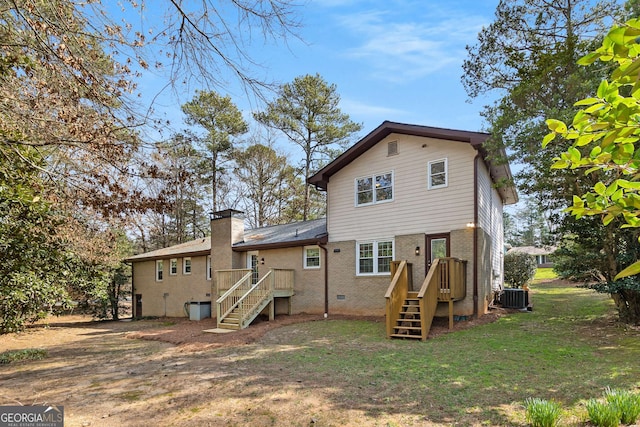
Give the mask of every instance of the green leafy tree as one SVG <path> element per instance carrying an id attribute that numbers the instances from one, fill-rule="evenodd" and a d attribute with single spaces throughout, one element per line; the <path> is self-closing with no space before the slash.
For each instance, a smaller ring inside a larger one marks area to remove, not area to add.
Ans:
<path id="1" fill-rule="evenodd" d="M 186 117 L 185 122 L 190 125 L 196 125 L 204 129 L 205 134 L 199 137 L 198 140 L 209 157 L 211 174 L 207 176 L 212 184 L 212 211 L 218 211 L 218 191 L 220 186 L 219 179 L 224 170 L 222 164 L 233 150 L 233 140 L 248 131 L 248 127 L 240 112 L 229 96 L 223 96 L 211 91 L 197 91 L 193 100 L 183 105 L 182 110 Z"/>
<path id="2" fill-rule="evenodd" d="M 573 204 L 566 210 L 578 219 L 584 217 L 599 217 L 608 232 L 604 238 L 606 251 L 602 256 L 609 262 L 599 289 L 611 293 L 623 320 L 640 325 L 640 282 L 637 275 L 640 271 L 640 261 L 624 259 L 623 255 L 638 253 L 637 229 L 640 225 L 640 181 L 637 176 L 640 165 L 640 150 L 636 150 L 640 140 L 640 127 L 637 119 L 640 115 L 640 78 L 637 72 L 640 68 L 640 45 L 637 41 L 640 34 L 640 20 L 634 19 L 621 26 L 611 29 L 598 49 L 580 59 L 579 64 L 588 66 L 599 60 L 616 66 L 609 79 L 601 82 L 595 94 L 576 103 L 580 109 L 569 124 L 557 119 L 547 119 L 547 125 L 551 131 L 543 140 L 544 147 L 561 135 L 560 141 L 569 141 L 570 147 L 554 160 L 553 169 L 580 171 L 594 182 L 591 188 L 573 196 Z"/>
<path id="3" fill-rule="evenodd" d="M 277 99 L 268 103 L 266 111 L 254 114 L 255 120 L 273 129 L 280 131 L 293 143 L 299 146 L 304 152 L 302 168 L 305 177 L 309 177 L 315 170 L 316 166 L 326 159 L 329 152 L 336 145 L 350 140 L 355 134 L 361 130 L 362 125 L 351 121 L 348 115 L 342 112 L 339 107 L 340 97 L 337 92 L 336 85 L 327 83 L 320 75 L 316 74 L 297 77 L 290 83 L 282 85 L 279 91 Z M 311 211 L 313 198 L 311 185 L 306 184 L 302 209 L 302 221 L 316 216 Z"/>
<path id="4" fill-rule="evenodd" d="M 67 305 L 69 301 L 67 287 L 76 276 L 73 268 L 74 254 L 67 250 L 64 239 L 58 230 L 65 220 L 41 194 L 49 188 L 41 178 L 38 166 L 44 165 L 43 159 L 34 148 L 17 148 L 23 161 L 18 160 L 0 148 L 0 256 L 3 261 L 0 265 L 0 333 L 12 332 L 22 329 L 25 323 L 33 322 L 47 315 L 57 303 Z"/>
<path id="5" fill-rule="evenodd" d="M 561 209 L 577 184 L 574 177 L 550 168 L 554 156 L 562 152 L 562 145 L 550 150 L 540 150 L 539 142 L 547 132 L 544 120 L 548 117 L 571 117 L 575 112 L 573 104 L 594 89 L 604 75 L 601 69 L 577 67 L 576 60 L 594 48 L 595 39 L 606 31 L 605 22 L 621 13 L 622 5 L 614 1 L 566 0 L 559 1 L 533 0 L 501 0 L 496 8 L 495 21 L 481 31 L 478 36 L 478 43 L 467 47 L 468 56 L 463 65 L 464 72 L 462 81 L 469 96 L 473 98 L 492 92 L 500 96 L 493 104 L 484 107 L 482 115 L 488 123 L 491 136 L 487 144 L 508 149 L 510 163 L 523 165 L 515 176 L 520 193 L 532 197 L 544 211 L 554 212 Z"/>
<path id="6" fill-rule="evenodd" d="M 527 253 L 513 251 L 508 253 L 504 257 L 504 278 L 505 282 L 510 284 L 514 288 L 519 288 L 531 282 L 535 275 L 537 267 L 535 258 Z"/>

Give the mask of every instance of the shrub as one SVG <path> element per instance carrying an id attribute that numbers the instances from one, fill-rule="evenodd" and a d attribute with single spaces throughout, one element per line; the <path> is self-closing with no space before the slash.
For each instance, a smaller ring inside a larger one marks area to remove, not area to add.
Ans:
<path id="1" fill-rule="evenodd" d="M 514 288 L 518 288 L 525 285 L 531 281 L 535 275 L 537 266 L 534 257 L 528 254 L 520 252 L 510 252 L 504 256 L 504 280 Z"/>
<path id="2" fill-rule="evenodd" d="M 619 414 L 619 419 L 624 425 L 634 424 L 640 415 L 640 395 L 624 390 L 611 389 L 607 389 L 604 394 L 607 403 L 616 409 Z"/>
<path id="3" fill-rule="evenodd" d="M 525 400 L 526 412 L 525 413 L 527 421 L 534 427 L 554 427 L 558 425 L 561 412 L 561 408 L 559 404 L 555 402 L 537 398 L 529 398 Z"/>
<path id="4" fill-rule="evenodd" d="M 0 354 L 0 364 L 8 364 L 16 361 L 29 360 L 37 360 L 45 358 L 48 354 L 46 350 L 42 349 L 25 349 L 21 350 L 7 351 Z"/>
<path id="5" fill-rule="evenodd" d="M 596 427 L 616 427 L 619 425 L 620 415 L 618 408 L 605 402 L 600 401 L 596 399 L 590 399 L 586 404 L 589 419 Z"/>

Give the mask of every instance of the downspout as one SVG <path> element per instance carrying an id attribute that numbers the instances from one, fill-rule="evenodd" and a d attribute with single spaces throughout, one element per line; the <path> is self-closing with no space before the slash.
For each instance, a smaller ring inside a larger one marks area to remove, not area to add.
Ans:
<path id="1" fill-rule="evenodd" d="M 478 318 L 478 301 L 479 297 L 478 280 L 478 219 L 478 161 L 481 157 L 479 151 L 474 158 L 474 217 L 473 221 L 474 225 L 473 230 L 473 280 L 473 317 Z"/>
<path id="2" fill-rule="evenodd" d="M 135 312 L 136 308 L 135 295 L 135 291 L 134 270 L 134 264 L 135 263 L 131 262 L 131 298 L 132 310 L 131 308 L 132 315 L 131 319 L 133 320 L 137 317 Z"/>
<path id="3" fill-rule="evenodd" d="M 329 300 L 328 277 L 328 251 L 325 244 L 318 242 L 318 246 L 323 250 L 325 256 L 324 257 L 325 261 L 324 262 L 324 300 L 325 298 L 324 305 L 324 318 L 328 318 L 329 304 Z"/>

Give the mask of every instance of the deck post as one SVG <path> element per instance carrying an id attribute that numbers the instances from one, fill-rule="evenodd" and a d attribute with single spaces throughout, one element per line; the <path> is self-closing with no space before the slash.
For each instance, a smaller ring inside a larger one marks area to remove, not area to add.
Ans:
<path id="1" fill-rule="evenodd" d="M 454 303 L 453 299 L 449 299 L 448 303 L 449 309 L 449 330 L 452 330 L 454 325 L 453 308 L 453 303 Z"/>

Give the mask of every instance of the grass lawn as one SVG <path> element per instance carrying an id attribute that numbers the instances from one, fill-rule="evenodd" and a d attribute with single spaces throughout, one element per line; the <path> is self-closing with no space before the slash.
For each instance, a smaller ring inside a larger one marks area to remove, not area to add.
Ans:
<path id="1" fill-rule="evenodd" d="M 564 407 L 563 425 L 581 425 L 585 418 L 584 400 L 593 397 L 600 397 L 606 387 L 637 390 L 640 385 L 640 333 L 615 323 L 613 308 L 608 296 L 566 285 L 542 284 L 533 287 L 534 311 L 510 314 L 493 323 L 446 335 L 424 342 L 390 340 L 384 339 L 384 325 L 380 323 L 349 321 L 314 322 L 289 326 L 272 332 L 264 338 L 252 357 L 238 361 L 236 368 L 246 372 L 260 366 L 260 378 L 286 377 L 328 392 L 335 408 L 334 417 L 321 419 L 328 425 L 350 424 L 352 420 L 339 418 L 342 411 L 357 409 L 364 414 L 363 423 L 376 419 L 392 420 L 379 425 L 420 425 L 422 421 L 439 425 L 525 425 L 523 403 L 528 396 L 559 401 Z M 238 350 L 226 350 L 218 356 L 224 357 Z"/>
<path id="2" fill-rule="evenodd" d="M 318 320 L 275 328 L 250 343 L 194 350 L 157 341 L 126 338 L 125 334 L 138 328 L 158 337 L 181 323 L 152 321 L 75 324 L 2 337 L 0 345 L 17 350 L 6 354 L 21 360 L 0 363 L 0 404 L 8 405 L 17 402 L 54 403 L 65 407 L 65 425 L 126 426 L 150 425 L 177 426 L 330 426 L 379 427 L 434 426 L 526 426 L 523 403 L 529 397 L 558 401 L 563 407 L 561 426 L 587 426 L 585 400 L 600 397 L 607 387 L 640 392 L 640 329 L 617 324 L 613 304 L 608 296 L 557 281 L 532 284 L 533 312 L 511 312 L 496 321 L 422 341 L 386 340 L 384 321 L 355 320 Z M 47 349 L 42 358 L 16 351 L 37 346 L 25 344 L 28 339 Z"/>
<path id="3" fill-rule="evenodd" d="M 553 268 L 537 268 L 536 273 L 534 277 L 534 282 L 545 281 L 556 279 L 558 277 L 557 275 L 553 270 Z"/>

